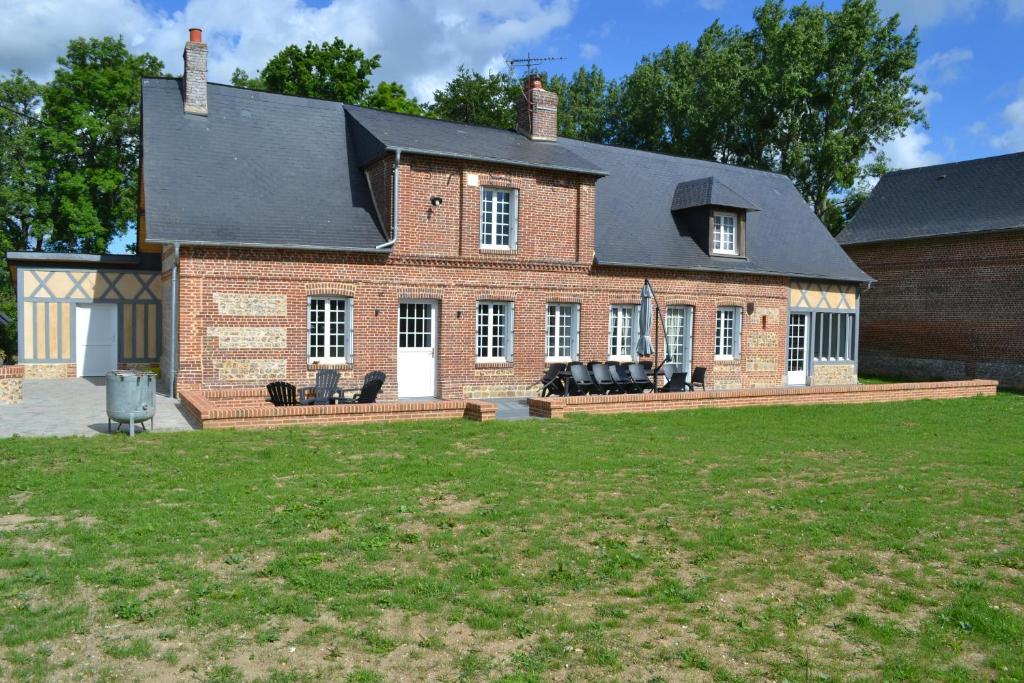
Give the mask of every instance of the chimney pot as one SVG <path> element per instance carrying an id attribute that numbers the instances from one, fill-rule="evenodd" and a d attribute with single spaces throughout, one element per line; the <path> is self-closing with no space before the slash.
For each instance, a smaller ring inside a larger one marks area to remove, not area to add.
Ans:
<path id="1" fill-rule="evenodd" d="M 189 33 L 189 41 L 185 45 L 183 54 L 184 68 L 182 83 L 183 105 L 185 113 L 204 116 L 208 116 L 207 85 L 208 46 L 201 41 L 202 31 L 198 28 L 190 28 Z"/>

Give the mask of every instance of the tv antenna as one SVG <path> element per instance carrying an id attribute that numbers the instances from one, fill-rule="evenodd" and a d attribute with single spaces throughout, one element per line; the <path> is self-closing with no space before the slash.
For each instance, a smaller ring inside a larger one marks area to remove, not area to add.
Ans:
<path id="1" fill-rule="evenodd" d="M 513 71 L 520 67 L 524 67 L 526 75 L 535 74 L 535 66 L 542 63 L 558 61 L 564 60 L 566 58 L 557 56 L 547 57 L 535 57 L 527 53 L 526 58 L 516 58 L 506 59 L 506 62 Z"/>

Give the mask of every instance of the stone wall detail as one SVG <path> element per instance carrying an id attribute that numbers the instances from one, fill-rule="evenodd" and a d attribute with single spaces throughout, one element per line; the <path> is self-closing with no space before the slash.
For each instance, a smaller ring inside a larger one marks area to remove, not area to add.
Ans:
<path id="1" fill-rule="evenodd" d="M 23 391 L 23 378 L 24 366 L 10 365 L 6 366 L 0 365 L 0 404 L 11 405 L 17 404 L 22 401 Z"/>
<path id="2" fill-rule="evenodd" d="M 222 316 L 268 317 L 287 316 L 287 297 L 282 294 L 251 294 L 221 293 L 213 293 L 213 299 L 217 306 L 218 314 Z"/>
<path id="3" fill-rule="evenodd" d="M 57 363 L 27 363 L 23 365 L 25 379 L 63 379 L 76 377 L 76 366 L 73 364 Z"/>
<path id="4" fill-rule="evenodd" d="M 218 361 L 214 363 L 218 378 L 223 381 L 272 381 L 286 378 L 286 361 L 282 359 L 250 359 L 232 358 Z"/>
<path id="5" fill-rule="evenodd" d="M 852 363 L 848 364 L 816 364 L 813 369 L 811 380 L 812 386 L 829 386 L 838 385 L 857 384 L 857 375 L 856 366 Z"/>
<path id="6" fill-rule="evenodd" d="M 287 347 L 287 336 L 285 327 L 223 327 L 215 326 L 207 328 L 207 335 L 218 339 L 219 349 L 283 349 Z"/>

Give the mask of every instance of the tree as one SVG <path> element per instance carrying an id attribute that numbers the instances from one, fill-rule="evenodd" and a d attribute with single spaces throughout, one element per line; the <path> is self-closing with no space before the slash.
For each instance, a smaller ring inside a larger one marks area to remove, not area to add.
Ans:
<path id="1" fill-rule="evenodd" d="M 901 37 L 898 17 L 881 18 L 874 0 L 846 0 L 837 11 L 802 3 L 787 10 L 782 0 L 769 0 L 754 11 L 755 26 L 751 30 L 725 29 L 716 21 L 704 32 L 694 47 L 684 43 L 644 58 L 622 84 L 622 94 L 615 117 L 615 139 L 623 144 L 778 171 L 789 176 L 820 217 L 824 216 L 835 196 L 851 188 L 863 173 L 861 165 L 885 143 L 926 118 L 920 100 L 926 89 L 914 81 L 912 70 L 916 64 L 918 41 L 916 29 Z"/>
<path id="2" fill-rule="evenodd" d="M 44 87 L 41 120 L 42 153 L 52 165 L 44 190 L 52 199 L 47 248 L 73 251 L 104 252 L 112 239 L 134 226 L 137 214 L 138 188 L 141 82 L 143 76 L 160 75 L 163 63 L 151 54 L 131 55 L 121 38 L 72 39 L 65 55 L 58 58 L 58 67 L 51 82 Z"/>
<path id="3" fill-rule="evenodd" d="M 521 92 L 520 84 L 508 73 L 496 73 L 485 76 L 460 65 L 456 76 L 441 90 L 435 91 L 433 104 L 428 109 L 431 116 L 449 121 L 474 124 L 504 129 L 511 129 L 515 127 L 516 114 L 515 103 Z"/>
<path id="4" fill-rule="evenodd" d="M 14 70 L 9 78 L 0 79 L 0 229 L 0 254 L 9 250 L 42 249 L 44 237 L 50 232 L 50 211 L 48 187 L 49 167 L 41 151 L 42 135 L 42 123 L 38 117 L 42 104 L 42 87 L 18 70 Z"/>
<path id="5" fill-rule="evenodd" d="M 601 69 L 593 65 L 589 70 L 582 67 L 569 78 L 559 75 L 551 77 L 547 82 L 547 88 L 557 93 L 559 97 L 558 127 L 559 135 L 592 142 L 607 142 L 611 136 L 612 113 L 618 94 L 617 84 L 607 79 Z"/>
<path id="6" fill-rule="evenodd" d="M 422 113 L 423 109 L 414 98 L 409 98 L 400 84 L 392 82 L 383 82 L 371 89 L 370 76 L 380 65 L 380 55 L 367 56 L 361 49 L 347 44 L 338 37 L 331 42 L 316 43 L 308 42 L 304 49 L 290 44 L 270 59 L 256 77 L 250 77 L 243 69 L 236 69 L 231 78 L 232 85 L 284 94 L 316 98 L 351 104 L 356 104 L 405 113 Z"/>

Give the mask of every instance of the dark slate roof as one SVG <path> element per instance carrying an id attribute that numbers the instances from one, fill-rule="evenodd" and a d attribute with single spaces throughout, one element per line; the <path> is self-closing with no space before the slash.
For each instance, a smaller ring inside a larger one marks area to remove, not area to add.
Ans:
<path id="1" fill-rule="evenodd" d="M 340 250 L 371 250 L 386 240 L 373 205 L 366 178 L 359 165 L 342 104 L 259 92 L 214 84 L 208 87 L 209 117 L 184 115 L 178 79 L 144 78 L 142 105 L 143 176 L 147 239 L 154 242 L 207 243 Z"/>
<path id="2" fill-rule="evenodd" d="M 729 207 L 751 211 L 759 211 L 758 207 L 720 180 L 712 176 L 679 183 L 676 187 L 672 203 L 672 211 L 698 207 L 711 206 Z"/>
<path id="3" fill-rule="evenodd" d="M 5 258 L 10 265 L 15 266 L 41 267 L 46 266 L 67 266 L 79 268 L 113 269 L 124 270 L 160 270 L 160 255 L 156 253 L 126 254 L 90 254 L 47 252 L 7 252 Z"/>
<path id="4" fill-rule="evenodd" d="M 481 161 L 595 175 L 605 175 L 601 167 L 574 153 L 559 142 L 535 142 L 513 131 L 437 120 L 419 116 L 393 113 L 349 105 L 344 108 L 376 142 L 360 146 L 367 155 L 359 161 L 364 164 L 389 151 L 400 149 L 404 152 Z"/>
<path id="5" fill-rule="evenodd" d="M 853 263 L 808 206 L 789 178 L 778 174 L 715 163 L 564 139 L 559 142 L 605 169 L 609 175 L 598 182 L 596 196 L 596 257 L 599 264 L 678 269 L 772 274 L 853 282 L 868 282 L 872 279 Z M 678 216 L 671 211 L 674 192 L 679 183 L 713 176 L 741 192 L 761 210 L 747 215 L 746 259 L 710 256 L 694 240 Z"/>
<path id="6" fill-rule="evenodd" d="M 1024 228 L 1024 152 L 1006 155 L 892 172 L 882 177 L 870 195 L 837 239 L 843 244 L 858 244 Z"/>

